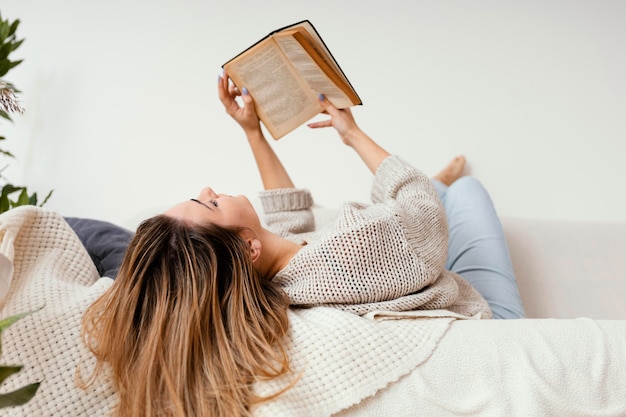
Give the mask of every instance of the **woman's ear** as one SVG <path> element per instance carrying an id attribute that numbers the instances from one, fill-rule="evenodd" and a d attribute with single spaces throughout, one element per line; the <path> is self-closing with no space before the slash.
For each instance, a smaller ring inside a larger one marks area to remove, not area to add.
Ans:
<path id="1" fill-rule="evenodd" d="M 260 256 L 262 251 L 262 245 L 261 241 L 255 238 L 249 238 L 247 240 L 250 250 L 251 259 L 253 263 L 254 264 Z"/>
<path id="2" fill-rule="evenodd" d="M 261 254 L 262 250 L 262 242 L 255 236 L 257 235 L 250 230 L 246 229 L 240 232 L 240 236 L 245 240 L 248 245 L 250 252 L 251 259 L 254 264 L 259 258 Z"/>

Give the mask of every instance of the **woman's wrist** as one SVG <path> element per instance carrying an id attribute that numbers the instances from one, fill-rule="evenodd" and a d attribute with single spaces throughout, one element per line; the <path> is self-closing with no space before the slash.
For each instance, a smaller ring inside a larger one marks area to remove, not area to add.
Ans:
<path id="1" fill-rule="evenodd" d="M 260 141 L 264 141 L 265 137 L 261 129 L 260 124 L 258 127 L 252 128 L 244 129 L 245 134 L 249 142 Z"/>
<path id="2" fill-rule="evenodd" d="M 372 173 L 375 174 L 378 167 L 383 160 L 390 155 L 388 152 L 366 134 L 361 131 L 354 137 L 350 145 L 357 153 Z"/>
<path id="3" fill-rule="evenodd" d="M 361 142 L 369 140 L 369 138 L 357 125 L 355 127 L 345 132 L 342 136 L 343 142 L 347 145 L 353 148 L 357 148 Z"/>
<path id="4" fill-rule="evenodd" d="M 354 142 L 359 134 L 360 129 L 356 125 L 348 129 L 341 129 L 336 126 L 335 127 L 340 138 L 345 145 L 352 147 Z"/>

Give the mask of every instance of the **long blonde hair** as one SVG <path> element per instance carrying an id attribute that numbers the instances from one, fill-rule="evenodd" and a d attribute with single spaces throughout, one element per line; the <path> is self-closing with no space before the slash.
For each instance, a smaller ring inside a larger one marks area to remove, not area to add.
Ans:
<path id="1" fill-rule="evenodd" d="M 280 288 L 256 272 L 252 265 L 246 242 L 239 236 L 238 231 L 211 224 L 203 225 L 189 224 L 161 214 L 145 221 L 139 226 L 128 248 L 118 275 L 110 289 L 88 308 L 83 318 L 83 339 L 96 358 L 96 368 L 90 378 L 82 379 L 84 387 L 92 383 L 108 363 L 119 398 L 118 417 L 249 416 L 251 405 L 267 398 L 256 398 L 253 392 L 253 383 L 260 378 L 274 378 L 289 372 L 289 361 L 283 339 L 288 327 L 287 311 L 288 300 Z"/>

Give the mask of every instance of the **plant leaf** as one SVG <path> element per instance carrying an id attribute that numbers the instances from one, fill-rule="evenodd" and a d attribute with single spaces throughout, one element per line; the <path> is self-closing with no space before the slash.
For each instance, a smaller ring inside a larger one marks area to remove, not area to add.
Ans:
<path id="1" fill-rule="evenodd" d="M 14 51 L 19 48 L 24 41 L 26 39 L 23 39 L 16 41 L 11 44 L 11 52 Z"/>
<path id="2" fill-rule="evenodd" d="M 21 313 L 8 317 L 4 319 L 0 320 L 0 333 L 22 318 L 31 313 L 32 312 L 27 312 L 25 313 Z M 1 351 L 1 339 L 0 341 L 0 353 Z"/>
<path id="3" fill-rule="evenodd" d="M 24 366 L 0 366 L 0 384 L 2 384 L 6 378 L 20 371 L 23 367 Z"/>
<path id="4" fill-rule="evenodd" d="M 3 59 L 7 59 L 12 50 L 12 42 L 8 41 L 10 42 L 2 43 L 2 45 L 0 47 L 0 57 Z"/>
<path id="5" fill-rule="evenodd" d="M 8 113 L 3 110 L 0 110 L 0 117 L 2 117 L 10 121 L 12 121 L 12 120 Z"/>
<path id="6" fill-rule="evenodd" d="M 15 61 L 10 62 L 9 67 L 9 69 L 11 69 L 20 64 L 23 62 L 23 59 L 19 59 L 21 60 Z"/>
<path id="7" fill-rule="evenodd" d="M 46 197 L 45 197 L 43 201 L 40 205 L 40 207 L 41 207 L 48 202 L 48 201 L 52 195 L 54 190 L 50 190 L 50 191 Z"/>
<path id="8" fill-rule="evenodd" d="M 0 59 L 0 77 L 4 76 L 8 71 L 10 69 L 10 65 L 11 63 L 8 59 L 4 58 L 5 59 Z"/>
<path id="9" fill-rule="evenodd" d="M 19 313 L 0 320 L 0 332 L 4 331 L 14 323 L 38 310 L 27 311 L 29 312 Z"/>
<path id="10" fill-rule="evenodd" d="M 2 189 L 1 195 L 3 196 L 7 196 L 15 192 L 16 191 L 21 190 L 23 187 L 14 186 L 13 184 L 6 184 Z"/>
<path id="11" fill-rule="evenodd" d="M 29 198 L 28 194 L 27 189 L 25 186 L 24 188 L 22 188 L 21 192 L 17 200 L 14 204 L 13 206 L 16 207 L 26 205 L 30 204 L 29 203 Z"/>
<path id="12" fill-rule="evenodd" d="M 6 212 L 10 208 L 8 196 L 4 194 L 3 193 L 0 197 L 0 214 Z"/>
<path id="13" fill-rule="evenodd" d="M 15 19 L 17 20 L 13 21 L 10 27 L 8 34 L 8 36 L 10 36 L 14 35 L 20 23 L 20 21 L 19 19 Z"/>
<path id="14" fill-rule="evenodd" d="M 11 208 L 11 202 L 9 199 L 9 195 L 17 191 L 22 189 L 24 187 L 18 187 L 11 184 L 7 184 L 2 188 L 2 192 L 0 194 L 0 213 L 3 213 Z M 0 330 L 1 332 L 1 327 Z"/>
<path id="15" fill-rule="evenodd" d="M 42 306 L 37 309 L 22 313 L 19 313 L 0 320 L 0 334 L 5 330 L 16 322 L 29 315 L 44 308 L 44 306 Z M 1 351 L 1 342 L 0 344 L 0 353 Z"/>
<path id="16" fill-rule="evenodd" d="M 4 394 L 0 394 L 0 408 L 3 408 L 15 406 L 19 406 L 25 404 L 33 398 L 37 391 L 40 385 L 40 381 L 23 387 L 17 390 Z"/>
<path id="17" fill-rule="evenodd" d="M 0 25 L 0 42 L 4 42 L 7 37 L 8 37 L 10 29 L 10 26 L 8 25 L 8 21 L 2 21 Z"/>

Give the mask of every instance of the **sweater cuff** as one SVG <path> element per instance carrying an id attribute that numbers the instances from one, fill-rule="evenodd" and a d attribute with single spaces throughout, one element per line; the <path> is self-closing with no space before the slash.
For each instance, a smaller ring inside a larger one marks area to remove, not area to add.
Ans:
<path id="1" fill-rule="evenodd" d="M 406 177 L 409 171 L 415 171 L 415 168 L 400 157 L 396 155 L 390 155 L 381 162 L 375 173 L 373 185 L 371 191 L 371 198 L 374 203 L 377 203 L 385 200 L 388 196 L 391 189 L 395 187 L 402 178 Z"/>
<path id="2" fill-rule="evenodd" d="M 277 189 L 267 190 L 260 192 L 260 198 L 264 212 L 267 214 L 278 212 L 287 211 L 306 210 L 313 206 L 313 199 L 311 194 L 307 189 L 287 188 Z"/>

